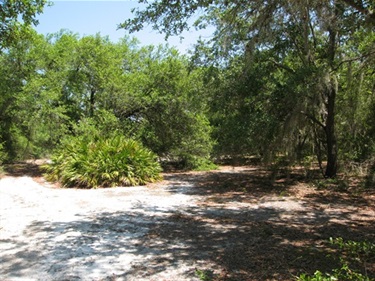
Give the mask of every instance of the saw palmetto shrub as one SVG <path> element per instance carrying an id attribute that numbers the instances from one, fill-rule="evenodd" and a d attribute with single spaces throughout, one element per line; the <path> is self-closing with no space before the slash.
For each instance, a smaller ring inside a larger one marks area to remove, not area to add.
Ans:
<path id="1" fill-rule="evenodd" d="M 87 137 L 71 137 L 65 141 L 52 157 L 52 163 L 44 167 L 46 171 L 46 179 L 52 181 L 57 181 L 68 187 L 76 186 L 88 188 L 119 186 L 125 186 L 142 185 L 160 179 L 161 168 L 154 153 L 144 147 L 137 141 L 117 135 L 109 137 L 98 137 L 91 140 Z"/>

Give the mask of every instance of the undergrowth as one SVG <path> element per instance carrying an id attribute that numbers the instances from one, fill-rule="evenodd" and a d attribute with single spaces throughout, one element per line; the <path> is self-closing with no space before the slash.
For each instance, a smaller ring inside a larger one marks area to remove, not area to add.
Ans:
<path id="1" fill-rule="evenodd" d="M 340 237 L 335 239 L 331 238 L 330 241 L 331 246 L 338 249 L 339 255 L 340 267 L 333 269 L 331 273 L 324 273 L 318 270 L 313 275 L 303 274 L 296 278 L 299 281 L 334 281 L 338 280 L 343 281 L 349 280 L 364 281 L 370 281 L 375 276 L 368 276 L 368 264 L 375 262 L 375 243 L 364 241 L 356 242 L 358 241 L 345 241 Z"/>

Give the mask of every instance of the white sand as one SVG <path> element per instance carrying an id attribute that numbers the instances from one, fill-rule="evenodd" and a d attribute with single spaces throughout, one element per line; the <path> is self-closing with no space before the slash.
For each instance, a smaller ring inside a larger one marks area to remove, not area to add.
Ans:
<path id="1" fill-rule="evenodd" d="M 55 189 L 40 185 L 28 177 L 15 178 L 7 177 L 0 180 L 0 280 L 140 280 L 136 272 L 130 273 L 136 263 L 154 258 L 152 251 L 144 250 L 138 238 L 146 235 L 151 227 L 177 209 L 181 209 L 192 204 L 192 196 L 175 192 L 171 189 L 166 188 L 162 189 L 142 187 L 122 187 L 107 189 L 94 189 L 90 190 L 74 189 Z M 185 265 L 181 268 L 177 265 L 169 275 L 192 273 L 193 267 L 189 268 Z M 156 280 L 168 271 L 167 267 L 162 274 L 155 276 Z M 121 276 L 116 278 L 112 276 Z"/>

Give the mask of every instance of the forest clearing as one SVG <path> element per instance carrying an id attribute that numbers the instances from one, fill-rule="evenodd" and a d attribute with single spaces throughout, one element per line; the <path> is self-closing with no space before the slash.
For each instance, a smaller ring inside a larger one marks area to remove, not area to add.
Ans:
<path id="1" fill-rule="evenodd" d="M 0 212 L 1 216 L 0 271 L 3 280 L 264 280 L 294 280 L 302 273 L 312 274 L 317 270 L 329 272 L 340 265 L 338 249 L 329 244 L 329 239 L 343 237 L 347 240 L 360 241 L 374 241 L 375 225 L 375 192 L 355 192 L 355 186 L 346 191 L 321 189 L 303 181 L 298 174 L 291 174 L 288 182 L 283 177 L 272 181 L 267 170 L 258 166 L 222 166 L 216 171 L 165 173 L 163 181 L 140 187 L 123 187 L 96 189 L 64 189 L 44 181 L 35 165 L 30 164 L 13 167 L 7 175 L 0 180 Z M 365 264 L 353 263 L 357 270 L 364 270 L 370 280 L 375 277 L 375 261 L 372 255 Z"/>

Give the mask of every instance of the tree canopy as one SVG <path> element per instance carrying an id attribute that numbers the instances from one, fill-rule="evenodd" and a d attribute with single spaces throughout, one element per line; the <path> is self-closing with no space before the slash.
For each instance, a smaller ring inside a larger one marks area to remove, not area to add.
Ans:
<path id="1" fill-rule="evenodd" d="M 254 95 L 259 96 L 253 104 L 264 98 L 276 108 L 280 107 L 281 111 L 276 117 L 269 112 L 265 115 L 275 117 L 270 119 L 273 137 L 279 145 L 274 146 L 272 139 L 267 138 L 270 145 L 267 150 L 281 151 L 283 142 L 279 139 L 288 139 L 287 144 L 298 146 L 301 139 L 313 138 L 315 143 L 314 147 L 320 163 L 323 158 L 327 161 L 325 177 L 334 177 L 337 172 L 338 151 L 337 140 L 337 102 L 346 83 L 339 78 L 346 65 L 360 64 L 364 69 L 373 64 L 375 54 L 374 37 L 374 3 L 367 1 L 321 1 L 317 0 L 305 1 L 252 1 L 154 1 L 143 10 L 136 10 L 134 19 L 127 20 L 120 26 L 131 31 L 140 30 L 145 24 L 149 24 L 167 36 L 174 35 L 189 27 L 188 20 L 198 12 L 202 15 L 193 23 L 196 28 L 205 28 L 208 24 L 217 27 L 213 39 L 201 45 L 211 45 L 211 53 L 217 66 L 221 67 L 230 65 L 233 58 L 240 57 L 244 60 L 242 71 L 245 85 L 263 77 L 245 77 L 255 69 L 259 69 L 260 65 L 269 69 L 269 81 L 263 81 L 261 87 L 267 87 L 269 91 L 263 91 L 260 96 L 254 93 L 255 89 L 246 89 L 249 100 Z M 200 56 L 201 49 L 197 46 L 196 58 Z M 295 135 L 295 141 L 290 142 L 290 137 Z M 235 90 L 234 97 L 239 92 Z"/>
<path id="2" fill-rule="evenodd" d="M 199 74 L 200 70 L 188 71 L 188 61 L 175 50 L 162 46 L 139 47 L 137 41 L 125 37 L 116 44 L 99 35 L 80 37 L 73 33 L 63 31 L 46 37 L 34 33 L 27 39 L 21 41 L 7 52 L 1 55 L 1 120 L 0 143 L 2 143 L 10 158 L 19 158 L 42 155 L 59 145 L 63 136 L 77 134 L 73 127 L 89 118 L 99 118 L 103 124 L 112 124 L 106 131 L 117 130 L 121 134 L 140 141 L 160 157 L 182 161 L 193 167 L 198 159 L 208 159 L 211 149 L 210 126 L 204 113 L 206 109 L 205 103 L 196 99 L 204 89 Z"/>
<path id="3" fill-rule="evenodd" d="M 54 150 L 66 136 L 76 137 L 87 132 L 84 124 L 94 122 L 99 131 L 108 132 L 113 131 L 137 141 L 157 155 L 159 159 L 178 162 L 185 167 L 194 167 L 227 157 L 255 156 L 266 162 L 283 161 L 289 165 L 306 161 L 317 161 L 325 177 L 335 177 L 341 166 L 373 160 L 375 153 L 375 129 L 373 124 L 375 104 L 375 32 L 372 20 L 374 4 L 368 1 L 267 1 L 253 0 L 249 1 L 153 1 L 143 10 L 134 11 L 138 17 L 124 22 L 123 26 L 134 32 L 149 23 L 168 36 L 188 28 L 189 18 L 194 17 L 197 29 L 211 24 L 217 28 L 211 39 L 199 41 L 189 55 L 180 55 L 177 50 L 164 46 L 140 46 L 136 40 L 126 37 L 115 43 L 100 34 L 81 37 L 68 31 L 42 36 L 31 30 L 0 54 L 0 105 L 2 158 L 15 159 L 46 154 Z"/>
<path id="4" fill-rule="evenodd" d="M 9 46 L 17 42 L 23 36 L 25 32 L 28 33 L 27 28 L 31 25 L 36 25 L 38 22 L 35 16 L 43 12 L 43 7 L 47 4 L 47 0 L 25 0 L 21 1 L 13 0 L 4 0 L 0 2 L 0 50 Z"/>

